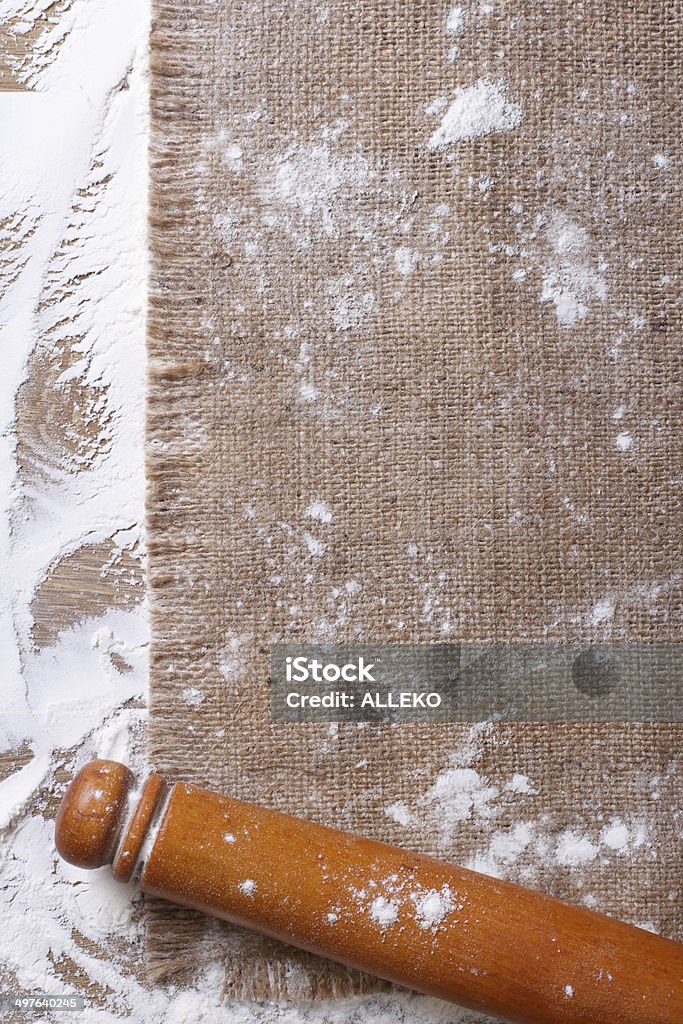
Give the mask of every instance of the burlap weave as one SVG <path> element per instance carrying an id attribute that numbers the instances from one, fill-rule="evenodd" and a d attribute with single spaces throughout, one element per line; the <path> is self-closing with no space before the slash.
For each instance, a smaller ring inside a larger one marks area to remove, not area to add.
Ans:
<path id="1" fill-rule="evenodd" d="M 148 434 L 149 566 L 153 613 L 151 755 L 158 770 L 280 808 L 461 861 L 487 847 L 494 825 L 475 811 L 447 834 L 431 816 L 403 827 L 385 813 L 396 800 L 415 807 L 469 739 L 466 726 L 271 725 L 268 704 L 269 650 L 275 640 L 361 640 L 368 641 L 681 639 L 681 449 L 675 433 L 680 399 L 680 196 L 683 18 L 668 0 L 467 4 L 454 17 L 445 2 L 269 0 L 153 0 L 150 373 Z M 495 829 L 506 835 L 523 816 L 542 837 L 502 870 L 515 877 L 675 935 L 680 922 L 679 727 L 530 725 L 482 730 L 468 763 L 497 790 Z M 373 981 L 195 915 L 157 906 L 150 913 L 148 951 L 152 972 L 168 976 L 216 959 L 225 964 L 225 992 L 234 997 L 311 997 L 370 989 Z M 578 873 L 553 852 L 564 828 L 591 835 L 612 820 L 641 822 L 646 839 L 623 855 L 597 855 Z M 462 110 L 482 102 L 446 146 L 434 134 L 457 96 Z M 507 785 L 515 772 L 527 774 L 536 792 L 521 799 Z"/>

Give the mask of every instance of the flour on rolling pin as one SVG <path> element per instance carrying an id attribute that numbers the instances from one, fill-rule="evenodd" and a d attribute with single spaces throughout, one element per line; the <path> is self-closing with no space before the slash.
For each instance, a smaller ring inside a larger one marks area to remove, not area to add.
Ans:
<path id="1" fill-rule="evenodd" d="M 683 947 L 646 931 L 476 872 L 181 783 L 167 791 L 163 778 L 152 774 L 133 801 L 134 777 L 123 764 L 97 760 L 79 771 L 62 801 L 56 824 L 56 845 L 64 858 L 81 866 L 96 867 L 111 862 L 115 878 L 126 882 L 137 868 L 142 891 L 191 907 L 396 983 L 520 1024 L 679 1024 L 683 1019 Z"/>

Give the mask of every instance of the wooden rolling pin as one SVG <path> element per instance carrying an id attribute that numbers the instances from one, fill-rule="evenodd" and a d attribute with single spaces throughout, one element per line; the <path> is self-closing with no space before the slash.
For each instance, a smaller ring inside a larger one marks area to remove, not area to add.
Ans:
<path id="1" fill-rule="evenodd" d="M 134 800 L 135 781 L 130 769 L 115 761 L 97 760 L 85 766 L 75 777 L 64 796 L 56 822 L 56 848 L 68 862 L 90 869 L 112 862 L 114 878 L 127 882 L 140 861 L 142 891 L 200 910 L 394 982 L 518 1024 L 683 1024 L 683 946 L 648 932 L 485 875 L 184 784 L 174 785 L 167 794 L 163 778 L 152 774 Z"/>

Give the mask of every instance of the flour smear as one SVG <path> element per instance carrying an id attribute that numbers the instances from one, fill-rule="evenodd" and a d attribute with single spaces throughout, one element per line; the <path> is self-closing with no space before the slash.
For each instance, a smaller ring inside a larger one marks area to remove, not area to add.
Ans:
<path id="1" fill-rule="evenodd" d="M 58 768 L 69 770 L 96 754 L 138 761 L 147 675 L 148 628 L 142 588 L 144 470 L 143 466 L 146 272 L 147 6 L 134 0 L 81 0 L 70 4 L 34 5 L 11 0 L 2 5 L 7 38 L 28 54 L 15 62 L 13 90 L 0 93 L 1 314 L 0 319 L 0 560 L 4 570 L 0 609 L 0 650 L 3 666 L 1 748 L 7 758 L 17 756 L 16 768 L 0 782 L 0 821 L 4 830 L 0 927 L 13 941 L 4 947 L 1 971 L 12 989 L 56 993 L 73 990 L 59 973 L 67 961 L 97 986 L 114 991 L 110 1010 L 93 1006 L 83 1020 L 118 1020 L 139 998 L 113 957 L 94 953 L 116 936 L 135 963 L 140 939 L 132 890 L 117 885 L 103 872 L 81 872 L 61 862 L 54 852 L 52 813 L 42 809 Z M 102 572 L 126 577 L 131 599 L 123 605 L 75 616 L 40 645 L 35 642 L 35 608 L 54 575 L 72 558 L 102 548 Z M 27 461 L 17 434 L 23 383 L 41 360 L 65 366 L 52 395 L 78 381 L 80 399 L 68 433 L 50 432 L 55 459 L 48 466 Z"/>
<path id="2" fill-rule="evenodd" d="M 438 128 L 429 139 L 429 149 L 439 150 L 461 141 L 477 138 L 499 132 L 509 132 L 522 123 L 522 107 L 510 98 L 506 84 L 481 78 L 473 86 L 457 89 L 455 98 L 448 107 Z"/>

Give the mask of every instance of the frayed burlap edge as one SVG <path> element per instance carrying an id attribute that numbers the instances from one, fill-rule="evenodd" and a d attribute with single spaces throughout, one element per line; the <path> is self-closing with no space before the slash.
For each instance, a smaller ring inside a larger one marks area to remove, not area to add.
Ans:
<path id="1" fill-rule="evenodd" d="M 146 454 L 148 565 L 152 643 L 150 667 L 151 716 L 163 701 L 165 668 L 179 642 L 186 652 L 189 640 L 166 634 L 168 603 L 174 606 L 174 577 L 168 561 L 168 549 L 187 547 L 188 537 L 174 525 L 174 482 L 196 467 L 197 450 L 191 442 L 178 446 L 182 423 L 194 405 L 194 394 L 205 388 L 212 369 L 204 362 L 187 358 L 187 351 L 198 351 L 203 336 L 198 308 L 209 301 L 201 269 L 210 256 L 195 222 L 196 204 L 195 181 L 178 170 L 192 166 L 196 153 L 188 141 L 187 120 L 198 123 L 202 116 L 197 79 L 202 77 L 202 63 L 197 61 L 194 79 L 188 72 L 187 49 L 193 44 L 198 54 L 213 44 L 212 22 L 203 21 L 198 11 L 160 0 L 153 4 L 150 68 L 150 203 L 149 218 L 150 280 L 148 306 L 148 390 Z M 204 969 L 226 963 L 220 997 L 236 1001 L 288 1000 L 309 1001 L 382 991 L 392 988 L 381 980 L 296 950 L 296 964 L 288 963 L 286 947 L 218 921 L 208 922 L 204 915 L 154 899 L 147 900 L 146 974 L 150 982 L 188 983 Z M 172 779 L 173 767 L 163 762 L 163 751 L 176 746 L 179 763 L 187 763 L 181 738 L 157 731 L 150 741 L 150 761 Z M 275 954 L 270 960 L 266 953 L 271 944 Z M 198 643 L 197 664 L 202 661 Z"/>

